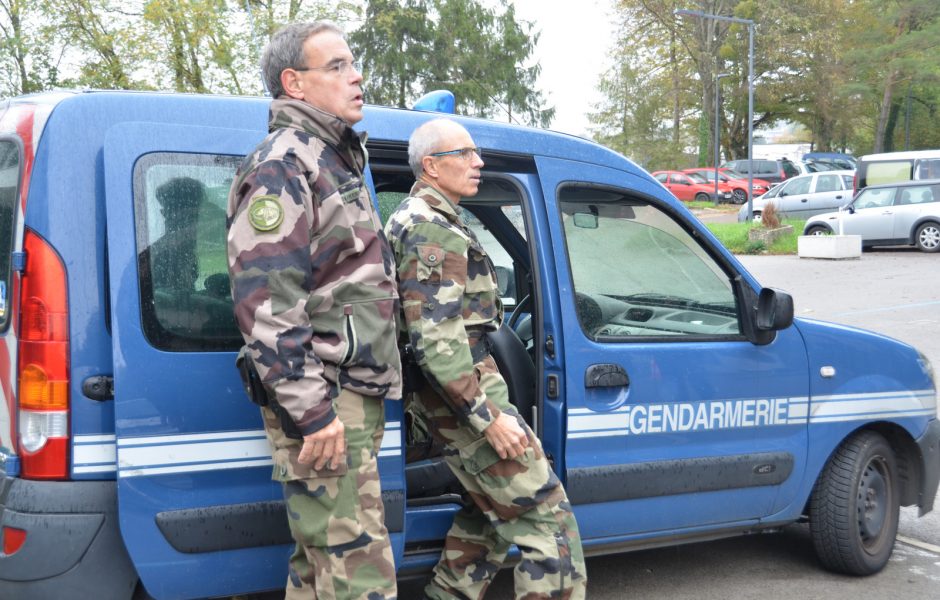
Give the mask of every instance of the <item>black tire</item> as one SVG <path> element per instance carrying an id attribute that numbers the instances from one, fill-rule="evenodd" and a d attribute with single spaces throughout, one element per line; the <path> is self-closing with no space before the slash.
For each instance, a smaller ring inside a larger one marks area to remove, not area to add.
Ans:
<path id="1" fill-rule="evenodd" d="M 853 575 L 870 575 L 881 571 L 892 553 L 897 532 L 899 516 L 899 498 L 897 466 L 894 454 L 888 442 L 879 434 L 869 431 L 861 431 L 844 441 L 830 458 L 816 483 L 811 498 L 809 510 L 811 536 L 817 556 L 825 568 L 835 572 Z"/>
<path id="2" fill-rule="evenodd" d="M 811 227 L 806 231 L 806 235 L 810 236 L 827 235 L 832 233 L 830 229 L 824 226 L 820 225 L 816 225 Z"/>
<path id="3" fill-rule="evenodd" d="M 747 192 L 743 189 L 737 188 L 732 191 L 732 199 L 733 203 L 737 205 L 741 205 L 747 202 Z"/>
<path id="4" fill-rule="evenodd" d="M 695 194 L 694 200 L 700 202 L 705 202 L 710 201 L 710 198 L 708 194 L 702 192 Z"/>
<path id="5" fill-rule="evenodd" d="M 931 253 L 940 251 L 940 224 L 933 222 L 927 222 L 922 224 L 917 228 L 914 239 L 916 247 L 921 251 Z"/>

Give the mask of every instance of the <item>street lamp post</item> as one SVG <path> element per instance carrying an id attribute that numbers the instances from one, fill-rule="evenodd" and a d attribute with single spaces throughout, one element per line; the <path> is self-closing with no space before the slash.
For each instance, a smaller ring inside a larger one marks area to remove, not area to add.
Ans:
<path id="1" fill-rule="evenodd" d="M 716 203 L 719 203 L 718 197 L 719 189 L 719 177 L 720 149 L 720 111 L 719 107 L 720 97 L 720 80 L 730 75 L 726 73 L 716 74 L 715 83 L 715 109 L 714 146 L 715 192 Z"/>
<path id="2" fill-rule="evenodd" d="M 754 85 L 753 74 L 754 52 L 754 20 L 717 15 L 700 11 L 681 9 L 673 12 L 677 16 L 685 16 L 729 22 L 747 25 L 749 41 L 748 46 L 748 175 L 748 220 L 752 220 L 753 214 L 753 97 Z"/>

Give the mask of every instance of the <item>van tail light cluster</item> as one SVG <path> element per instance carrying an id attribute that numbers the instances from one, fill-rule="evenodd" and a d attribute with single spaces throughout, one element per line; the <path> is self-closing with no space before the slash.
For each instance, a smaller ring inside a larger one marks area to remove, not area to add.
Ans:
<path id="1" fill-rule="evenodd" d="M 21 477 L 33 479 L 62 479 L 68 476 L 69 425 L 69 362 L 68 311 L 66 272 L 62 260 L 47 242 L 27 228 L 24 238 L 26 265 L 21 284 L 18 359 L 19 448 L 22 467 Z"/>

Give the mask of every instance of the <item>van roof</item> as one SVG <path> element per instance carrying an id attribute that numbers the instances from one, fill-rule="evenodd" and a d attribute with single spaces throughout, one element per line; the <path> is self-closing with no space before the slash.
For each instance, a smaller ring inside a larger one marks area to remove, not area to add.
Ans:
<path id="1" fill-rule="evenodd" d="M 929 150 L 909 151 L 882 153 L 866 155 L 861 157 L 860 161 L 868 161 L 891 160 L 893 159 L 904 160 L 930 158 L 940 158 L 940 148 L 933 150 Z"/>
<path id="2" fill-rule="evenodd" d="M 870 185 L 863 189 L 879 189 L 886 188 L 909 187 L 940 185 L 940 179 L 928 179 L 924 180 L 908 180 Z"/>
<path id="3" fill-rule="evenodd" d="M 68 106 L 84 115 L 94 114 L 97 119 L 104 115 L 114 115 L 115 122 L 139 117 L 129 115 L 146 113 L 159 115 L 168 122 L 186 125 L 205 125 L 218 127 L 267 128 L 269 97 L 195 94 L 164 92 L 109 90 L 63 90 L 19 96 L 8 100 L 6 104 L 41 104 L 53 107 L 53 112 Z M 452 118 L 470 130 L 476 144 L 487 150 L 585 161 L 621 169 L 643 176 L 647 173 L 624 156 L 595 142 L 569 134 L 480 118 L 381 106 L 367 105 L 364 109 L 364 119 L 354 129 L 368 131 L 370 141 L 386 141 L 406 144 L 412 131 L 427 120 L 440 117 Z M 240 119 L 250 115 L 250 119 L 232 123 L 221 108 L 238 104 Z"/>

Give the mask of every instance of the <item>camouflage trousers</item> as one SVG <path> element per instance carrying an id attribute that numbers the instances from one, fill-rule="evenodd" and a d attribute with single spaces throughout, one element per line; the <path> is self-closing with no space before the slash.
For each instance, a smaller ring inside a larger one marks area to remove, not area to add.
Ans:
<path id="1" fill-rule="evenodd" d="M 347 444 L 347 463 L 334 470 L 313 471 L 311 467 L 295 462 L 301 441 L 284 439 L 279 428 L 267 428 L 269 414 L 264 414 L 269 438 L 278 437 L 275 447 L 275 478 L 282 482 L 290 530 L 296 544 L 291 558 L 285 597 L 289 600 L 394 599 L 397 594 L 394 560 L 385 523 L 377 463 L 377 457 L 384 431 L 383 400 L 343 390 L 333 400 L 334 410 L 344 425 Z"/>
<path id="2" fill-rule="evenodd" d="M 473 503 L 458 512 L 446 538 L 444 550 L 425 593 L 434 600 L 482 599 L 513 543 L 519 548 L 521 559 L 514 571 L 515 598 L 529 600 L 555 598 L 580 599 L 585 597 L 587 577 L 579 531 L 565 491 L 544 455 L 540 442 L 529 427 L 518 417 L 528 436 L 529 446 L 518 459 L 501 459 L 485 438 L 459 422 L 438 395 L 426 387 L 413 397 L 412 407 L 437 442 L 444 443 L 443 454 L 448 465 L 466 490 Z M 516 414 L 508 399 L 508 389 L 490 356 L 475 365 L 488 398 L 505 412 Z"/>

